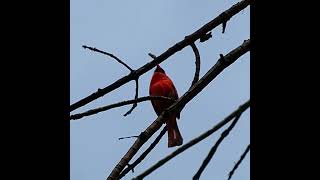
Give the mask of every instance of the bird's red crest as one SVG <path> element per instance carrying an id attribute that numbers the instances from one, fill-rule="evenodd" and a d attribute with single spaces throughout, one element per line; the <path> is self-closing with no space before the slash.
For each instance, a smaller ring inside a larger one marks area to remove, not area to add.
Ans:
<path id="1" fill-rule="evenodd" d="M 155 72 L 160 72 L 165 74 L 165 71 L 159 66 L 161 65 L 157 65 L 156 70 L 155 68 Z"/>

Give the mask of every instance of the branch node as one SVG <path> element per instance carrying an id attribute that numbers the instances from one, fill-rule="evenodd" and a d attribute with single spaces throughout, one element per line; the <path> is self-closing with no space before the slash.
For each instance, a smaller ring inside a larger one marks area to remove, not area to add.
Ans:
<path id="1" fill-rule="evenodd" d="M 157 57 L 151 53 L 148 53 L 148 54 L 151 58 L 156 59 Z"/>
<path id="2" fill-rule="evenodd" d="M 133 106 L 122 116 L 126 116 L 132 113 L 132 112 L 137 106 L 136 102 L 134 105 L 133 103 Z"/>
<path id="3" fill-rule="evenodd" d="M 220 62 L 223 63 L 227 63 L 227 62 L 223 54 L 219 54 L 220 58 Z"/>
<path id="4" fill-rule="evenodd" d="M 132 165 L 128 163 L 127 165 L 130 170 L 131 168 L 132 173 L 134 173 L 134 166 L 132 166 Z"/>
<path id="5" fill-rule="evenodd" d="M 210 30 L 210 32 L 206 34 L 201 37 L 200 38 L 200 42 L 204 42 L 210 39 L 211 37 L 212 39 L 212 33 Z"/>
<path id="6" fill-rule="evenodd" d="M 222 22 L 222 33 L 226 32 L 225 31 L 225 27 L 226 28 L 227 21 L 229 21 L 231 17 L 230 16 L 227 12 L 223 12 L 221 15 L 227 18 Z"/>
<path id="7" fill-rule="evenodd" d="M 144 142 L 145 140 L 146 142 L 147 136 L 145 132 L 141 132 L 139 136 L 140 140 Z"/>
<path id="8" fill-rule="evenodd" d="M 138 80 L 139 76 L 137 75 L 137 71 L 136 70 L 132 70 L 129 75 L 133 77 L 133 80 Z"/>

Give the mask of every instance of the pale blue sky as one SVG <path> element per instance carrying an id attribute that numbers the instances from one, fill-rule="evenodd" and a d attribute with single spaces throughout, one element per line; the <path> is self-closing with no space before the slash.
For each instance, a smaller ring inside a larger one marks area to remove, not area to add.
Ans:
<path id="1" fill-rule="evenodd" d="M 166 0 L 158 1 L 142 0 L 136 1 L 80 0 L 71 0 L 71 40 L 70 49 L 71 53 L 70 72 L 70 97 L 71 104 L 108 85 L 123 76 L 128 74 L 128 70 L 118 63 L 106 56 L 83 49 L 82 45 L 92 46 L 116 55 L 135 70 L 150 61 L 149 52 L 158 55 L 233 5 L 238 0 L 218 1 L 205 0 L 201 1 L 193 1 L 189 0 L 179 1 Z M 156 119 L 156 115 L 153 110 L 150 102 L 139 103 L 137 108 L 127 117 L 122 116 L 131 106 L 122 107 L 70 122 L 70 133 L 71 180 L 104 180 L 133 143 L 135 139 L 127 139 L 119 141 L 118 137 L 137 135 Z M 185 107 L 178 122 L 185 143 L 212 127 L 240 105 L 250 98 L 250 53 L 247 53 L 225 70 Z M 200 78 L 216 63 L 220 53 L 225 54 L 238 46 L 246 39 L 250 38 L 250 6 L 229 20 L 225 34 L 221 33 L 223 27 L 220 26 L 213 30 L 213 38 L 204 43 L 195 42 L 201 54 L 201 67 Z M 250 108 L 242 116 L 238 123 L 229 135 L 221 144 L 215 155 L 201 176 L 202 180 L 221 179 L 227 179 L 228 174 L 250 141 Z M 171 179 L 191 179 L 198 169 L 210 149 L 219 137 L 223 129 L 176 157 L 145 178 L 150 180 Z M 182 50 L 161 64 L 164 69 L 174 82 L 180 96 L 189 88 L 195 71 L 194 55 L 190 46 Z M 76 110 L 72 113 L 80 112 L 93 108 L 121 101 L 134 98 L 135 83 L 133 81 L 87 105 Z M 156 147 L 141 164 L 135 168 L 135 173 L 129 173 L 122 179 L 131 179 L 177 148 L 167 148 L 167 133 Z M 233 176 L 233 180 L 250 179 L 250 155 L 249 153 Z M 139 97 L 148 95 L 149 84 L 154 68 L 139 78 Z M 138 157 L 160 132 L 157 132 L 134 158 Z"/>

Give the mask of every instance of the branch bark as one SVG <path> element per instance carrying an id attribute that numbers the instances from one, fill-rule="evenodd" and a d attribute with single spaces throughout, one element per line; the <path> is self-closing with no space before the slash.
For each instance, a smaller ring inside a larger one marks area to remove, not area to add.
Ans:
<path id="1" fill-rule="evenodd" d="M 237 60 L 242 55 L 249 51 L 250 47 L 250 40 L 247 40 L 241 45 L 237 48 L 233 50 L 229 53 L 222 59 L 220 58 L 214 66 L 196 83 L 183 95 L 174 103 L 159 116 L 139 137 L 120 161 L 115 167 L 107 179 L 109 180 L 118 179 L 120 173 L 146 141 L 161 127 L 164 122 L 165 118 L 173 114 L 171 113 L 181 112 L 182 108 L 192 99 L 200 92 L 220 73 L 227 67 Z"/>
<path id="2" fill-rule="evenodd" d="M 243 0 L 234 5 L 229 9 L 225 11 L 218 16 L 184 39 L 171 47 L 163 53 L 155 58 L 154 60 L 146 64 L 138 69 L 131 72 L 127 75 L 119 79 L 110 85 L 104 88 L 97 91 L 86 97 L 71 105 L 69 110 L 70 112 L 89 103 L 94 100 L 99 98 L 112 91 L 129 82 L 129 81 L 137 79 L 137 78 L 165 60 L 169 57 L 176 53 L 205 35 L 205 34 L 231 18 L 233 16 L 245 8 L 250 4 L 251 0 Z"/>

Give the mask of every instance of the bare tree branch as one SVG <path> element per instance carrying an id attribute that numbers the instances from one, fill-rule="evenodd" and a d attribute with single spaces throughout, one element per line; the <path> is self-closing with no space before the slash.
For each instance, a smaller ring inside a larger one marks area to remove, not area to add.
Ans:
<path id="1" fill-rule="evenodd" d="M 189 46 L 191 46 L 193 51 L 195 55 L 195 62 L 196 68 L 193 80 L 190 88 L 199 80 L 200 66 L 200 55 L 198 50 L 195 44 L 193 43 Z"/>
<path id="2" fill-rule="evenodd" d="M 171 153 L 167 156 L 160 160 L 145 171 L 139 175 L 135 178 L 132 178 L 136 180 L 142 179 L 160 167 L 173 158 L 199 142 L 208 137 L 229 122 L 235 117 L 242 113 L 247 109 L 250 107 L 250 100 L 239 106 L 239 108 L 230 114 L 225 118 L 217 124 L 207 131 L 195 138 L 190 141 L 177 149 L 173 152 Z"/>
<path id="3" fill-rule="evenodd" d="M 131 104 L 143 102 L 143 101 L 156 100 L 162 99 L 175 101 L 176 100 L 167 97 L 161 96 L 144 96 L 146 97 L 142 97 L 135 99 L 131 100 L 123 101 L 113 104 L 97 108 L 93 109 L 90 110 L 82 113 L 75 114 L 70 116 L 70 120 L 76 120 L 86 116 L 88 116 L 112 109 L 113 108 L 119 107 Z"/>
<path id="4" fill-rule="evenodd" d="M 198 180 L 200 177 L 202 173 L 214 155 L 217 149 L 221 143 L 228 135 L 230 131 L 231 131 L 238 121 L 242 113 L 239 113 L 235 118 L 235 119 L 228 128 L 221 133 L 221 135 L 217 141 L 214 145 L 210 150 L 207 156 L 204 160 L 202 164 L 196 173 L 193 178 L 193 180 Z"/>
<path id="5" fill-rule="evenodd" d="M 113 58 L 118 62 L 123 65 L 132 72 L 134 70 L 131 68 L 125 63 L 117 57 L 116 56 L 112 54 L 98 49 L 94 47 L 90 47 L 85 45 L 81 46 L 85 49 L 88 48 L 90 50 L 104 54 Z"/>
<path id="6" fill-rule="evenodd" d="M 138 138 L 140 136 L 133 135 L 135 136 L 131 136 L 121 137 L 117 139 L 119 140 L 131 138 Z"/>
<path id="7" fill-rule="evenodd" d="M 138 79 L 136 79 L 135 82 L 136 86 L 135 93 L 135 100 L 139 99 L 138 98 L 138 92 L 139 88 Z M 135 109 L 133 108 L 137 107 L 137 102 L 135 102 L 130 110 L 123 115 L 126 116 L 130 114 L 131 114 L 131 112 Z"/>
<path id="8" fill-rule="evenodd" d="M 229 175 L 228 180 L 230 180 L 232 176 L 234 173 L 234 172 L 238 167 L 242 161 L 243 160 L 250 149 L 250 144 L 249 144 L 244 152 L 241 156 L 240 158 L 233 168 L 230 172 Z"/>
<path id="9" fill-rule="evenodd" d="M 151 145 L 149 146 L 147 150 L 142 153 L 140 157 L 135 160 L 134 163 L 130 164 L 127 168 L 123 170 L 119 176 L 119 180 L 120 179 L 126 175 L 130 170 L 134 171 L 134 168 L 149 154 L 154 147 L 158 144 L 160 140 L 166 132 L 167 131 L 167 127 L 166 125 L 163 129 Z"/>
<path id="10" fill-rule="evenodd" d="M 137 78 L 165 60 L 169 57 L 176 53 L 205 35 L 205 34 L 221 24 L 245 8 L 249 5 L 251 0 L 243 0 L 234 5 L 229 9 L 222 13 L 217 17 L 212 20 L 208 23 L 203 26 L 195 32 L 176 44 L 171 47 L 163 53 L 155 58 L 154 60 L 146 64 L 138 69 L 133 71 L 129 74 L 119 79 L 110 85 L 102 89 L 100 89 L 92 94 L 86 97 L 71 105 L 69 111 L 72 111 L 87 104 L 96 99 L 99 98 L 112 91 L 129 82 L 129 81 L 137 79 Z"/>
<path id="11" fill-rule="evenodd" d="M 241 45 L 237 48 L 233 50 L 225 56 L 223 62 L 221 57 L 214 66 L 196 83 L 183 95 L 179 99 L 163 112 L 161 114 L 145 131 L 141 133 L 141 134 L 120 161 L 115 167 L 107 179 L 109 180 L 118 179 L 120 173 L 132 158 L 142 146 L 163 124 L 165 119 L 174 113 L 180 112 L 182 107 L 183 107 L 191 100 L 200 92 L 220 73 L 227 67 L 237 60 L 242 55 L 249 51 L 250 47 L 250 40 L 247 40 Z"/>

